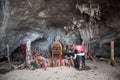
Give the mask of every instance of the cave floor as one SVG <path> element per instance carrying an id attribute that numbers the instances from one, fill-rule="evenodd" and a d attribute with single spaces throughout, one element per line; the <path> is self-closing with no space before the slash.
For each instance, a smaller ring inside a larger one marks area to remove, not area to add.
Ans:
<path id="1" fill-rule="evenodd" d="M 92 69 L 88 70 L 77 70 L 74 68 L 70 66 L 71 67 L 66 66 L 58 67 L 48 67 L 46 71 L 42 70 L 44 69 L 27 70 L 26 69 L 20 70 L 14 70 L 4 74 L 0 74 L 0 80 L 120 80 L 120 64 L 119 66 L 120 62 L 118 65 L 117 63 L 115 67 L 114 67 L 108 64 L 107 63 L 109 62 L 101 61 L 98 62 L 92 61 L 87 60 L 86 63 L 86 65 L 90 67 Z"/>

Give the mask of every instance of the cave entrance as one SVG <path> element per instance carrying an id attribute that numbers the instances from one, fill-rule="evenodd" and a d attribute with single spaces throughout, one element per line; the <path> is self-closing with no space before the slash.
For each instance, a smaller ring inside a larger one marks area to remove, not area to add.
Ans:
<path id="1" fill-rule="evenodd" d="M 18 47 L 11 53 L 10 58 L 12 62 L 13 65 L 18 65 L 23 64 L 25 60 L 26 54 L 25 48 L 23 44 L 22 44 Z"/>
<path id="2" fill-rule="evenodd" d="M 67 54 L 67 57 L 73 56 L 73 53 L 71 51 L 72 49 L 71 48 L 73 44 L 77 45 L 76 44 L 80 45 L 82 42 L 83 41 L 79 33 L 69 32 L 66 34 L 67 33 L 63 30 L 59 28 L 49 28 L 48 31 L 49 32 L 47 32 L 41 37 L 39 37 L 35 39 L 31 42 L 31 51 L 32 55 L 36 54 L 40 54 L 41 56 L 46 58 L 50 58 L 52 53 L 51 52 L 51 48 L 52 42 L 53 44 L 56 40 L 57 37 L 58 39 L 58 41 L 62 44 L 63 48 L 63 58 L 65 58 Z M 21 46 L 23 46 L 23 45 L 21 45 L 14 49 L 14 50 L 11 54 L 11 59 L 13 64 L 17 65 L 22 64 L 25 60 L 26 54 L 26 50 L 24 50 L 25 49 L 26 45 L 24 43 L 24 47 L 23 51 L 22 49 L 21 51 Z M 26 38 L 25 36 L 25 39 L 30 40 L 31 40 L 31 36 L 30 38 L 28 37 Z M 22 42 L 25 43 L 26 43 L 26 42 Z M 22 40 L 24 41 L 24 39 Z"/>

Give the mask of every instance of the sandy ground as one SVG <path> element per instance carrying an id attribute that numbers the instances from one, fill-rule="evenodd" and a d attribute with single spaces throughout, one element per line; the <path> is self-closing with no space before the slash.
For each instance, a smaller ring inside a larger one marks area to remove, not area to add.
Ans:
<path id="1" fill-rule="evenodd" d="M 90 67 L 92 68 L 89 70 L 76 70 L 75 68 L 71 67 L 64 66 L 60 67 L 50 67 L 46 69 L 48 70 L 44 71 L 43 69 L 29 70 L 24 69 L 22 70 L 14 70 L 9 72 L 5 74 L 0 74 L 0 80 L 120 80 L 120 66 L 116 65 L 118 66 L 113 67 L 108 64 L 105 62 L 98 62 L 90 61 L 86 61 L 86 64 Z"/>

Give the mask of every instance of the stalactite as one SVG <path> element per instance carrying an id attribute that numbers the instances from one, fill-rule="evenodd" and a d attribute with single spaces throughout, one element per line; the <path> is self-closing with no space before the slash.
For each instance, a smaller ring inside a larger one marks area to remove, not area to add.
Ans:
<path id="1" fill-rule="evenodd" d="M 27 2 L 30 8 L 31 7 L 32 9 L 32 3 L 28 0 L 27 1 Z"/>
<path id="2" fill-rule="evenodd" d="M 5 4 L 4 5 L 4 0 L 1 0 L 3 10 L 4 14 L 4 15 L 1 27 L 0 28 L 0 32 L 1 36 L 0 34 L 1 37 L 6 37 L 6 29 L 8 25 L 8 21 L 10 16 L 10 4 L 8 0 L 5 0 Z"/>
<path id="3" fill-rule="evenodd" d="M 99 22 L 100 18 L 100 8 L 98 4 L 94 4 L 90 3 L 91 4 L 84 4 L 82 5 L 76 4 L 75 8 L 76 7 L 77 10 L 78 8 L 82 15 L 83 14 L 87 14 L 89 17 L 89 21 L 88 22 L 84 22 L 84 24 L 88 24 L 86 26 L 80 25 L 80 31 L 81 37 L 84 42 L 84 44 L 86 48 L 85 52 L 86 50 L 86 53 L 89 49 L 89 45 L 90 47 L 89 43 L 92 41 L 95 41 L 96 39 L 99 40 L 99 37 L 96 36 L 99 36 L 98 24 L 96 23 L 97 21 L 95 20 L 98 20 Z M 81 24 L 81 22 L 77 21 L 78 22 L 74 21 L 75 25 L 77 24 Z"/>
<path id="4" fill-rule="evenodd" d="M 8 35 L 9 33 L 7 33 L 7 27 L 9 22 L 9 18 L 10 18 L 10 2 L 8 0 L 1 0 L 1 3 L 2 5 L 1 6 L 2 6 L 2 10 L 3 10 L 3 19 L 2 19 L 1 27 L 0 27 L 0 37 L 2 42 L 3 40 L 4 44 L 6 44 L 9 45 L 9 53 L 12 53 L 10 52 L 11 51 L 11 48 L 10 47 L 11 45 L 9 44 Z M 10 63 L 9 57 L 7 56 L 11 68 L 11 63 Z M 8 49 L 7 47 L 8 47 L 7 45 L 5 50 L 7 51 L 6 49 Z M 7 53 L 8 53 L 8 52 Z M 10 55 L 10 54 L 9 54 Z"/>
<path id="5" fill-rule="evenodd" d="M 5 12 L 5 0 L 1 0 L 1 6 L 3 11 L 3 15 Z"/>

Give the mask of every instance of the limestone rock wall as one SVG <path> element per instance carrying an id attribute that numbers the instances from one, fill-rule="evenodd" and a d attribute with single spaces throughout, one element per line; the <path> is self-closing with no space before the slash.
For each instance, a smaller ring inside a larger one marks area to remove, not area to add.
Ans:
<path id="1" fill-rule="evenodd" d="M 32 44 L 33 48 L 36 45 L 42 48 L 41 49 L 41 50 L 48 51 L 52 42 L 54 41 L 56 36 L 60 36 L 62 42 L 64 42 L 63 40 L 66 36 L 66 31 L 65 27 L 67 27 L 68 31 L 67 32 L 69 35 L 69 40 L 75 43 L 80 43 L 80 37 L 84 41 L 87 48 L 91 47 L 92 51 L 90 52 L 100 55 L 105 55 L 110 52 L 110 46 L 109 48 L 110 42 L 111 40 L 115 40 L 115 50 L 117 55 L 120 55 L 119 50 L 120 46 L 117 44 L 120 44 L 119 39 L 120 41 L 120 27 L 119 29 L 120 23 L 119 16 L 120 7 L 119 5 L 120 1 L 118 0 L 113 1 L 111 0 L 105 0 L 107 1 L 99 0 L 89 0 L 91 1 L 85 0 L 0 0 L 0 51 L 0 55 L 1 57 L 6 55 L 6 44 L 10 44 L 10 53 L 16 49 L 21 43 L 25 44 L 28 40 L 32 40 Z M 80 21 L 82 18 L 85 22 L 78 25 L 77 25 L 73 23 L 73 19 Z M 99 6 L 100 7 L 97 6 L 90 7 L 91 4 L 98 4 Z M 100 13 L 96 12 L 99 11 Z M 79 5 L 80 7 L 77 6 Z"/>

